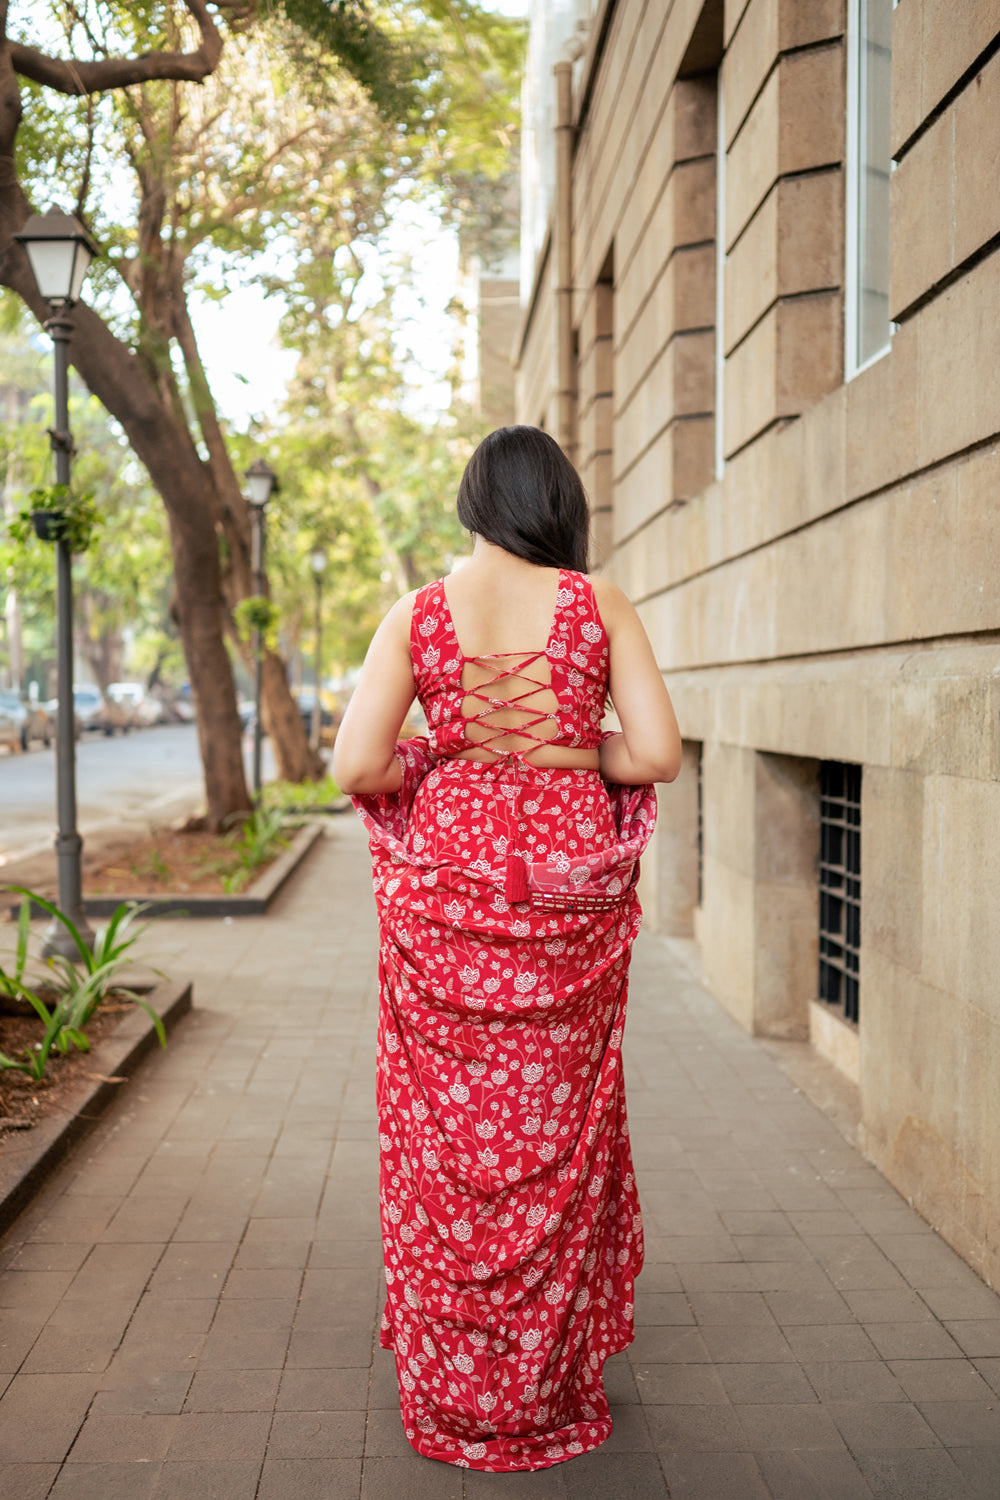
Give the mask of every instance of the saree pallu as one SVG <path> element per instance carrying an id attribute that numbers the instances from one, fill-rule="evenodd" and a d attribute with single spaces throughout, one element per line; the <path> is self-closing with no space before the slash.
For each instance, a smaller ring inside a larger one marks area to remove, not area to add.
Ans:
<path id="1" fill-rule="evenodd" d="M 650 788 L 608 788 L 596 771 L 541 769 L 524 762 L 434 761 L 422 739 L 398 746 L 404 782 L 398 794 L 354 799 L 370 836 L 380 931 L 380 1012 L 377 1053 L 381 1210 L 387 1290 L 380 1342 L 395 1353 L 404 1428 L 410 1444 L 424 1456 L 490 1472 L 542 1468 L 596 1448 L 610 1435 L 611 1420 L 602 1378 L 603 1362 L 633 1338 L 633 1281 L 642 1264 L 642 1229 L 628 1140 L 621 1058 L 630 950 L 638 929 L 637 861 L 652 829 L 656 804 Z M 507 901 L 509 855 L 514 842 L 523 853 L 528 900 Z"/>

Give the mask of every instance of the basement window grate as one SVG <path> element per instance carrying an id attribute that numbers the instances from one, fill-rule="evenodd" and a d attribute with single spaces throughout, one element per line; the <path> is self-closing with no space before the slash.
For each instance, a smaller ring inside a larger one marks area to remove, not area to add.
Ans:
<path id="1" fill-rule="evenodd" d="M 819 999 L 841 1010 L 846 1020 L 857 1025 L 859 1017 L 859 986 L 861 874 L 861 766 L 835 762 L 821 762 L 820 773 L 819 954 Z"/>

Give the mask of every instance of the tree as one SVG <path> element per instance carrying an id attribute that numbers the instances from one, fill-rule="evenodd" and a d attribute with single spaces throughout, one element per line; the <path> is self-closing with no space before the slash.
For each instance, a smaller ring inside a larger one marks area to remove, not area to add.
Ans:
<path id="1" fill-rule="evenodd" d="M 73 379 L 70 391 L 71 426 L 79 449 L 75 475 L 77 491 L 100 493 L 102 521 L 87 552 L 74 559 L 78 653 L 86 660 L 102 692 L 122 675 L 126 630 L 132 643 L 142 639 L 149 672 L 172 655 L 170 604 L 170 550 L 164 511 L 143 467 L 134 459 L 118 423 L 110 423 L 100 404 Z M 32 488 L 49 483 L 51 459 L 44 433 L 54 420 L 50 361 L 30 338 L 20 304 L 8 293 L 0 293 L 0 324 L 7 333 L 0 363 L 0 395 L 7 419 L 0 433 L 0 511 L 8 521 L 22 508 Z M 0 590 L 6 582 L 4 605 L 8 624 L 8 675 L 22 688 L 29 672 L 44 690 L 48 683 L 54 613 L 52 550 L 32 538 L 27 547 L 6 542 L 0 525 Z M 32 660 L 22 647 L 25 641 L 32 649 Z"/>
<path id="2" fill-rule="evenodd" d="M 201 362 L 188 300 L 194 278 L 210 270 L 213 255 L 231 263 L 297 231 L 301 246 L 320 214 L 333 215 L 362 234 L 376 235 L 386 220 L 388 186 L 434 171 L 447 179 L 449 106 L 463 125 L 453 167 L 457 198 L 473 177 L 474 138 L 509 113 L 517 30 L 463 0 L 430 0 L 418 11 L 401 3 L 368 6 L 356 0 L 285 0 L 284 5 L 167 0 L 137 6 L 112 0 L 60 4 L 69 59 L 8 34 L 8 0 L 0 0 L 0 155 L 10 162 L 17 147 L 24 182 L 52 180 L 53 140 L 64 172 L 76 169 L 79 211 L 107 248 L 97 287 L 105 293 L 101 312 L 78 306 L 70 356 L 86 383 L 120 423 L 162 497 L 170 521 L 176 612 L 195 697 L 211 826 L 248 807 L 233 680 L 225 645 L 235 603 L 253 593 L 249 520 L 227 440 Z M 280 659 L 268 651 L 264 665 L 265 713 L 278 753 L 280 775 L 297 779 L 316 770 Z M 21 176 L 9 166 L 0 176 L 0 283 L 14 289 L 41 320 L 45 314 L 24 258 L 10 240 L 30 209 Z M 117 164 L 123 148 L 135 185 L 135 214 L 123 224 L 106 211 L 122 190 Z M 23 125 L 22 87 L 30 110 Z"/>
<path id="3" fill-rule="evenodd" d="M 364 267 L 344 247 L 326 243 L 322 254 L 302 266 L 296 279 L 282 284 L 287 310 L 281 329 L 282 342 L 299 357 L 280 422 L 270 438 L 300 500 L 298 534 L 279 523 L 276 534 L 293 540 L 276 551 L 272 570 L 286 628 L 295 622 L 306 550 L 318 539 L 330 553 L 325 589 L 330 626 L 327 638 L 329 654 L 343 665 L 358 661 L 388 600 L 439 574 L 468 543 L 455 516 L 454 501 L 462 468 L 483 432 L 481 421 L 455 398 L 456 372 L 452 372 L 453 401 L 447 413 L 422 413 L 395 340 L 399 321 L 392 308 L 393 292 L 405 284 L 405 267 L 393 274 L 379 296 L 364 294 Z"/>

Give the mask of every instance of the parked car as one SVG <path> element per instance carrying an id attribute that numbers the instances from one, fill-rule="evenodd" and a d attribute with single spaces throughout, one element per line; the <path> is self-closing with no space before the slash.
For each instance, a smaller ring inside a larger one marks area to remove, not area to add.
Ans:
<path id="1" fill-rule="evenodd" d="M 327 688 L 320 688 L 320 717 L 321 737 L 325 737 L 323 731 L 331 731 L 340 721 L 343 715 L 336 698 Z M 315 689 L 313 685 L 305 685 L 292 690 L 308 733 L 311 733 L 316 696 Z"/>
<path id="2" fill-rule="evenodd" d="M 124 734 L 131 725 L 131 713 L 114 700 L 105 698 L 97 687 L 89 684 L 74 686 L 74 706 L 78 730 L 97 730 L 110 737 L 116 730 Z"/>
<path id="3" fill-rule="evenodd" d="M 22 703 L 26 711 L 27 717 L 24 733 L 23 748 L 27 748 L 28 743 L 32 741 L 40 742 L 47 747 L 51 744 L 54 736 L 55 728 L 52 718 L 44 704 L 36 699 L 21 699 Z"/>
<path id="4" fill-rule="evenodd" d="M 21 735 L 24 719 L 24 711 L 19 699 L 14 695 L 5 693 L 0 695 L 0 746 L 6 746 L 11 752 L 15 753 L 23 749 Z"/>
<path id="5" fill-rule="evenodd" d="M 337 698 L 324 687 L 321 691 L 321 740 L 325 743 L 332 743 L 335 731 L 343 716 Z M 315 690 L 310 684 L 291 689 L 302 719 L 307 735 L 311 735 L 315 700 Z M 237 705 L 244 733 L 253 734 L 256 716 L 254 700 L 241 699 Z"/>
<path id="6" fill-rule="evenodd" d="M 8 726 L 6 733 L 0 729 L 0 743 L 9 742 L 15 729 L 19 749 L 27 750 L 31 741 L 39 741 L 46 745 L 50 744 L 53 732 L 50 717 L 45 707 L 36 701 L 22 699 L 18 694 L 10 691 L 1 691 L 0 696 L 0 712 Z"/>
<path id="7" fill-rule="evenodd" d="M 148 726 L 161 722 L 163 711 L 161 703 L 147 692 L 145 686 L 139 682 L 122 682 L 110 683 L 107 696 L 131 713 L 132 723 L 138 726 Z"/>

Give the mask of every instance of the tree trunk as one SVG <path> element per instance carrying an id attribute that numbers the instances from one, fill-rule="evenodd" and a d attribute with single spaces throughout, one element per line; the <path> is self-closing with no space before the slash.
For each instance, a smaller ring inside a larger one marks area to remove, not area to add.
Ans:
<path id="1" fill-rule="evenodd" d="M 218 544 L 212 523 L 194 528 L 177 524 L 171 515 L 171 534 L 175 582 L 175 610 L 189 671 L 195 706 L 200 753 L 204 770 L 208 827 L 215 833 L 229 826 L 235 815 L 251 811 L 242 752 L 242 735 L 230 660 L 224 643 Z"/>
<path id="2" fill-rule="evenodd" d="M 251 525 L 247 504 L 241 491 L 210 390 L 187 303 L 184 283 L 179 276 L 171 298 L 171 325 L 184 359 L 194 412 L 208 452 L 207 464 L 218 500 L 220 528 L 229 546 L 229 569 L 222 585 L 230 611 L 243 599 L 254 596 L 257 586 L 250 559 Z M 262 718 L 271 738 L 280 780 L 296 781 L 321 779 L 326 769 L 324 760 L 311 748 L 306 727 L 289 685 L 285 664 L 278 655 L 268 652 L 264 658 L 262 684 Z M 252 658 L 245 652 L 247 663 L 252 667 Z"/>
<path id="3" fill-rule="evenodd" d="M 304 721 L 297 702 L 289 689 L 284 661 L 273 652 L 267 652 L 263 659 L 262 688 L 263 721 L 271 738 L 279 779 L 291 781 L 320 780 L 326 773 L 326 762 L 309 745 Z"/>
<path id="4" fill-rule="evenodd" d="M 310 745 L 305 722 L 288 682 L 285 663 L 278 655 L 268 652 L 264 659 L 262 684 L 263 720 L 271 737 L 279 779 L 288 781 L 321 780 L 327 773 L 326 761 Z"/>

